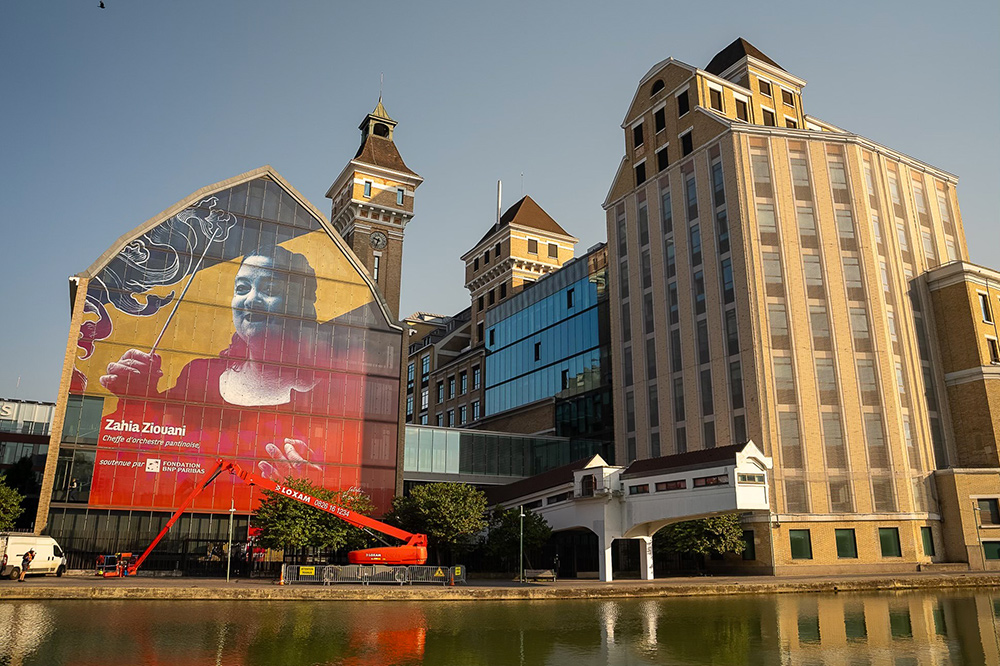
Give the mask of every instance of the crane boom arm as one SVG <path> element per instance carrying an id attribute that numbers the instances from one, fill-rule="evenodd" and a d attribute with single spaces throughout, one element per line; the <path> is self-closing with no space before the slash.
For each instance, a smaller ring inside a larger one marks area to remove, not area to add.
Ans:
<path id="1" fill-rule="evenodd" d="M 423 534 L 414 534 L 287 486 L 257 475 L 241 467 L 235 462 L 217 458 L 215 467 L 205 475 L 204 480 L 199 482 L 151 543 L 132 565 L 128 567 L 128 573 L 134 575 L 150 553 L 193 502 L 222 472 L 228 471 L 247 483 L 303 503 L 319 510 L 327 512 L 356 527 L 375 531 L 403 541 L 409 547 L 427 549 L 427 536 Z"/>

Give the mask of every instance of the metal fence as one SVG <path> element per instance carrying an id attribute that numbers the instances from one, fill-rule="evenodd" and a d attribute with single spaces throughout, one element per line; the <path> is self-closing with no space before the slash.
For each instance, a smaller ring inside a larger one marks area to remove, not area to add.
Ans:
<path id="1" fill-rule="evenodd" d="M 449 585 L 466 582 L 466 568 L 461 565 L 450 567 L 420 566 L 354 565 L 328 565 L 312 566 L 287 564 L 282 566 L 282 579 L 285 584 L 362 584 L 395 584 L 402 585 L 418 583 Z"/>

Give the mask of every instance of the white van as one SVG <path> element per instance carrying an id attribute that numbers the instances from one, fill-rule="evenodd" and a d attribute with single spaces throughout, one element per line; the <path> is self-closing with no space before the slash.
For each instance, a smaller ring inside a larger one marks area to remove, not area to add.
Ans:
<path id="1" fill-rule="evenodd" d="M 51 536 L 38 536 L 30 534 L 16 533 L 0 533 L 0 576 L 9 578 L 13 580 L 20 576 L 22 556 L 32 548 L 36 553 L 29 570 L 29 574 L 53 574 L 61 577 L 67 569 L 66 559 L 62 550 L 56 541 Z"/>

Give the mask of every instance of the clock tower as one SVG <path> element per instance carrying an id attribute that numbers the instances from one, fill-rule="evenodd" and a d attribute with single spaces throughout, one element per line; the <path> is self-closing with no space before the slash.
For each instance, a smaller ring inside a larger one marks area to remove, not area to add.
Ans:
<path id="1" fill-rule="evenodd" d="M 414 214 L 414 192 L 423 179 L 405 165 L 394 143 L 393 135 L 397 122 L 388 115 L 380 97 L 377 106 L 360 124 L 361 144 L 355 156 L 346 166 L 325 194 L 332 204 L 330 219 L 335 228 L 365 265 L 378 287 L 394 317 L 399 318 L 401 262 L 405 227 Z"/>

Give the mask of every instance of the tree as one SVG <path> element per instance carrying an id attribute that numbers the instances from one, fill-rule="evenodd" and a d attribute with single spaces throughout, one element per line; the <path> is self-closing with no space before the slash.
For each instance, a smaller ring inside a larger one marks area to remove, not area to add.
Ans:
<path id="1" fill-rule="evenodd" d="M 447 550 L 451 557 L 470 546 L 474 538 L 488 525 L 485 516 L 487 501 L 485 495 L 473 486 L 459 483 L 435 483 L 417 486 L 407 496 L 394 498 L 390 521 L 411 532 L 427 534 L 430 546 L 436 551 L 438 564 L 441 560 L 441 550 Z"/>
<path id="2" fill-rule="evenodd" d="M 668 525 L 656 533 L 653 545 L 660 553 L 691 553 L 704 556 L 714 553 L 742 553 L 745 547 L 742 528 L 737 514 L 727 514 Z"/>
<path id="3" fill-rule="evenodd" d="M 338 550 L 343 548 L 358 549 L 369 545 L 369 536 L 360 529 L 333 515 L 271 491 L 265 491 L 265 496 L 251 523 L 261 529 L 259 540 L 264 547 L 282 549 L 311 547 Z M 374 505 L 367 495 L 354 491 L 333 491 L 314 485 L 306 479 L 289 479 L 284 480 L 283 485 L 356 512 L 367 515 L 375 509 Z"/>
<path id="4" fill-rule="evenodd" d="M 521 529 L 520 512 L 518 508 L 504 509 L 498 506 L 490 513 L 488 534 L 484 540 L 487 552 L 501 563 L 508 572 L 516 568 L 513 564 L 519 560 Z M 523 545 L 525 553 L 529 553 L 544 546 L 551 536 L 552 531 L 544 517 L 527 509 L 525 513 L 523 525 Z"/>
<path id="5" fill-rule="evenodd" d="M 15 522 L 24 510 L 22 506 L 22 502 L 25 498 L 19 492 L 6 484 L 6 478 L 0 474 L 0 531 L 10 530 L 14 528 Z"/>

